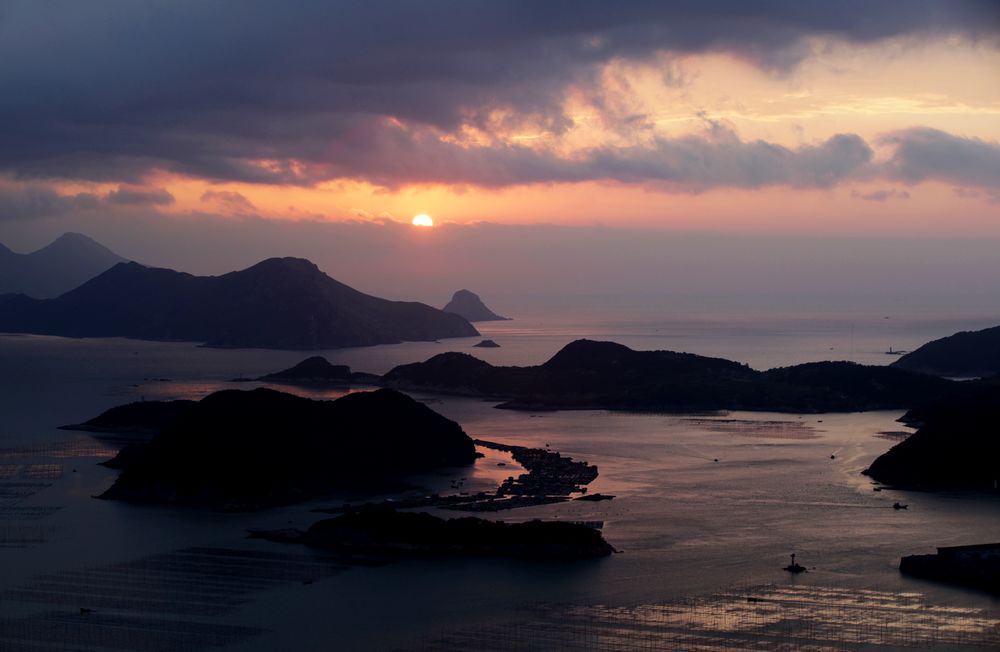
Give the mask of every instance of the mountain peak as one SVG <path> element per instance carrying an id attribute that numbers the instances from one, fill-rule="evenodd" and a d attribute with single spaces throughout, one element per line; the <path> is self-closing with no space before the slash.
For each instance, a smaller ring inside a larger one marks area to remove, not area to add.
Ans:
<path id="1" fill-rule="evenodd" d="M 96 241 L 88 236 L 77 232 L 65 232 L 54 240 L 52 244 L 63 242 L 80 242 L 98 245 Z"/>
<path id="2" fill-rule="evenodd" d="M 252 266 L 251 268 L 263 267 L 272 267 L 296 269 L 302 269 L 319 270 L 318 266 L 308 259 L 296 257 L 273 257 L 264 260 Z"/>
<path id="3" fill-rule="evenodd" d="M 76 287 L 107 270 L 124 259 L 91 238 L 80 233 L 66 232 L 47 245 L 31 253 L 25 254 L 14 253 L 1 246 L 2 262 L 0 266 L 0 292 L 18 292 L 39 298 L 57 296 Z"/>
<path id="4" fill-rule="evenodd" d="M 498 315 L 489 309 L 483 302 L 478 295 L 466 289 L 462 289 L 455 292 L 451 300 L 443 309 L 446 312 L 457 314 L 463 317 L 470 322 L 483 321 L 494 321 L 507 320 L 509 318 Z"/>
<path id="5" fill-rule="evenodd" d="M 46 254 L 50 252 L 57 252 L 61 254 L 81 252 L 89 255 L 93 254 L 110 256 L 118 260 L 124 260 L 112 252 L 106 247 L 88 236 L 74 232 L 65 232 L 48 245 L 36 251 L 35 254 Z"/>

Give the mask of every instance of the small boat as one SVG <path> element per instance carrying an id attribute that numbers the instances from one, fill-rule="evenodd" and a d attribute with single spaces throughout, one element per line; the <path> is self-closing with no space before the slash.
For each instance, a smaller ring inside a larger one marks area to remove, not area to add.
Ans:
<path id="1" fill-rule="evenodd" d="M 901 350 L 893 350 L 891 346 L 890 346 L 888 350 L 884 353 L 887 355 L 903 355 L 908 352 Z"/>
<path id="2" fill-rule="evenodd" d="M 893 504 L 893 509 L 896 510 L 907 509 L 908 505 L 904 504 L 899 504 L 901 503 L 897 502 Z"/>
<path id="3" fill-rule="evenodd" d="M 807 571 L 806 567 L 802 566 L 795 561 L 796 554 L 792 553 L 791 556 L 791 563 L 783 569 L 793 574 L 803 573 Z"/>

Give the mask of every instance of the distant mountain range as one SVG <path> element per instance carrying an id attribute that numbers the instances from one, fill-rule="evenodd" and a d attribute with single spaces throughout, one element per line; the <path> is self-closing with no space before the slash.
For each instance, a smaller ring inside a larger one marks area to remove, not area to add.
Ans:
<path id="1" fill-rule="evenodd" d="M 308 260 L 293 258 L 271 258 L 244 270 L 213 277 L 200 277 L 167 269 L 145 267 L 136 263 L 120 263 L 77 288 L 53 299 L 39 300 L 22 295 L 0 297 L 0 331 L 79 337 L 104 337 L 117 336 L 155 340 L 195 341 L 218 347 L 298 349 L 326 349 L 479 335 L 475 328 L 463 318 L 420 303 L 391 301 L 367 295 L 327 276 Z"/>
<path id="2" fill-rule="evenodd" d="M 930 342 L 903 356 L 890 365 L 897 368 L 943 376 L 960 377 L 984 377 L 1000 375 L 1000 326 L 977 331 L 965 331 Z"/>
<path id="3" fill-rule="evenodd" d="M 866 366 L 848 362 L 815 362 L 762 372 L 729 360 L 669 351 L 636 351 L 617 343 L 580 340 L 570 343 L 542 365 L 527 367 L 497 367 L 465 353 L 450 352 L 437 355 L 424 362 L 397 366 L 381 378 L 383 386 L 508 400 L 499 406 L 516 409 L 609 409 L 673 411 L 720 410 L 760 410 L 798 412 L 848 411 L 909 408 L 960 395 L 965 384 L 885 366 Z"/>
<path id="4" fill-rule="evenodd" d="M 463 289 L 455 292 L 451 300 L 443 309 L 443 311 L 460 315 L 470 322 L 487 321 L 498 321 L 509 320 L 509 318 L 498 315 L 488 308 L 483 302 L 478 295 L 468 290 Z"/>
<path id="5" fill-rule="evenodd" d="M 0 244 L 0 295 L 10 293 L 21 293 L 37 298 L 52 298 L 70 290 L 125 260 L 99 243 L 86 236 L 76 233 L 65 233 L 47 246 L 29 254 L 18 254 Z"/>

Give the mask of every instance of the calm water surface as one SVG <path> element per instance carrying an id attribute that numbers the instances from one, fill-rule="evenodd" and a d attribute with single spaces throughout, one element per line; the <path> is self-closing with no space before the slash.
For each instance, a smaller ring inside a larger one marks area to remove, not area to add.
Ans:
<path id="1" fill-rule="evenodd" d="M 971 610 L 987 621 L 1000 617 L 1000 603 L 984 594 L 901 578 L 896 569 L 900 555 L 931 551 L 937 546 L 1000 540 L 1000 500 L 946 494 L 876 492 L 860 471 L 895 442 L 881 433 L 901 430 L 898 412 L 808 415 L 729 413 L 709 416 L 619 414 L 589 410 L 537 414 L 499 411 L 490 402 L 437 396 L 418 396 L 480 438 L 552 449 L 597 465 L 601 474 L 589 489 L 618 497 L 610 502 L 579 502 L 507 512 L 497 516 L 513 520 L 540 517 L 603 521 L 605 537 L 623 553 L 598 562 L 554 565 L 495 560 L 408 561 L 373 567 L 345 567 L 313 551 L 244 539 L 247 527 L 305 527 L 318 516 L 308 511 L 338 498 L 255 514 L 148 508 L 91 499 L 112 483 L 115 473 L 95 464 L 113 454 L 113 447 L 85 434 L 55 428 L 138 398 L 198 398 L 239 376 L 255 376 L 294 364 L 305 356 L 296 352 L 212 350 L 185 344 L 0 335 L 0 649 L 203 649 L 213 646 L 241 650 L 451 647 L 469 646 L 456 632 L 489 638 L 500 648 L 524 649 L 535 635 L 508 646 L 498 644 L 514 622 L 529 622 L 523 610 L 599 609 L 586 622 L 622 623 L 622 610 L 714 595 L 732 588 L 773 585 L 772 589 L 822 596 L 828 613 L 844 595 L 886 596 L 900 616 L 922 609 Z M 612 339 L 637 348 L 682 350 L 744 361 L 759 369 L 831 357 L 885 364 L 889 345 L 899 350 L 963 329 L 989 325 L 978 320 L 887 318 L 883 315 L 783 320 L 776 317 L 738 320 L 679 318 L 641 321 L 523 319 L 480 326 L 502 349 L 471 349 L 477 338 L 328 352 L 329 360 L 377 373 L 448 350 L 469 351 L 496 364 L 540 364 L 573 338 Z M 469 477 L 472 490 L 496 483 L 513 468 L 500 468 L 493 453 L 474 468 L 422 479 L 433 487 L 446 488 L 453 477 Z M 811 571 L 793 579 L 780 570 L 793 550 Z M 907 511 L 892 510 L 895 501 L 909 504 Z"/>

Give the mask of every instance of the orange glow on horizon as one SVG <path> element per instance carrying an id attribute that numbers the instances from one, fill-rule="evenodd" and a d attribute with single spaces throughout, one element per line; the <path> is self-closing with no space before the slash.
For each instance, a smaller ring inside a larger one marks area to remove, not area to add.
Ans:
<path id="1" fill-rule="evenodd" d="M 920 45 L 890 42 L 862 46 L 827 44 L 822 56 L 809 57 L 796 68 L 777 74 L 724 54 L 679 56 L 668 54 L 647 61 L 610 61 L 596 88 L 569 88 L 562 110 L 569 119 L 561 132 L 531 118 L 497 108 L 480 127 L 465 125 L 438 135 L 441 142 L 483 151 L 481 178 L 504 180 L 504 166 L 495 173 L 489 149 L 513 148 L 572 162 L 593 149 L 640 151 L 656 141 L 705 134 L 709 125 L 718 125 L 744 143 L 760 141 L 795 150 L 821 143 L 835 134 L 857 134 L 874 149 L 873 169 L 890 157 L 893 149 L 879 138 L 898 129 L 925 127 L 991 143 L 1000 143 L 1000 49 L 940 40 Z M 170 192 L 173 203 L 111 210 L 152 211 L 177 220 L 208 218 L 387 222 L 435 228 L 442 237 L 449 224 L 483 223 L 597 225 L 707 231 L 861 235 L 897 234 L 1000 237 L 1000 197 L 994 188 L 959 188 L 943 180 L 914 183 L 860 174 L 830 188 L 798 188 L 776 185 L 757 188 L 719 187 L 693 191 L 641 179 L 629 183 L 594 180 L 483 187 L 459 183 L 407 183 L 405 173 L 389 188 L 357 178 L 325 181 L 306 187 L 218 181 L 160 172 L 142 180 L 142 185 Z M 54 183 L 60 194 L 92 193 L 102 198 L 117 189 L 118 183 Z M 404 130 L 412 128 L 393 117 L 390 127 Z M 290 169 L 307 177 L 304 162 Z M 258 165 L 265 170 L 278 164 L 264 159 Z M 415 206 L 425 211 L 410 219 Z"/>

